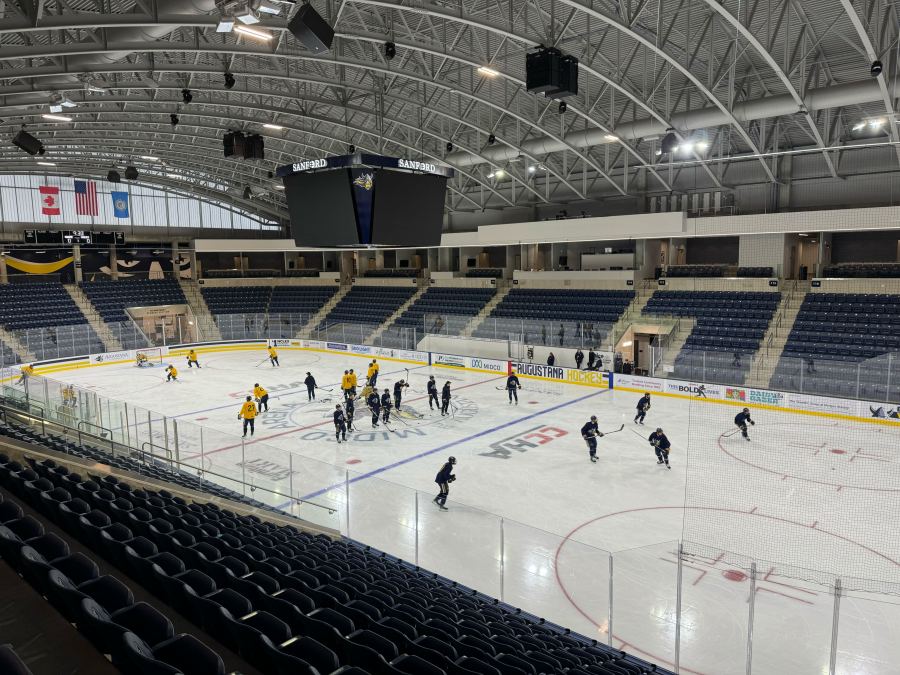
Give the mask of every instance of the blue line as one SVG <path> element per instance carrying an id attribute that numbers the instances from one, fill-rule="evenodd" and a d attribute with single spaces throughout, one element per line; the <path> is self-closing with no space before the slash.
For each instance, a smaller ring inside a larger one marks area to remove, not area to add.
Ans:
<path id="1" fill-rule="evenodd" d="M 610 391 L 608 388 L 584 396 L 531 414 L 509 422 L 490 428 L 469 436 L 417 454 L 358 476 L 350 480 L 350 484 L 366 479 L 416 460 L 512 426 L 534 418 L 586 400 L 593 397 Z M 331 490 L 343 486 L 346 482 L 341 482 L 300 497 L 304 501 L 308 501 Z"/>

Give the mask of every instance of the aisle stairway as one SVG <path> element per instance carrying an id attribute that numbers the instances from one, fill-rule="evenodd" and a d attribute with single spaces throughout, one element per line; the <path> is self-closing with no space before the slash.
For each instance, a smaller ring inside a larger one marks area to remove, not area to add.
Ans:
<path id="1" fill-rule="evenodd" d="M 421 285 L 411 297 L 397 308 L 394 313 L 387 317 L 371 335 L 365 340 L 365 344 L 373 345 L 377 344 L 385 330 L 389 327 L 408 309 L 429 290 L 429 286 L 425 285 Z"/>
<path id="2" fill-rule="evenodd" d="M 504 300 L 509 293 L 512 287 L 507 281 L 498 279 L 497 284 L 497 291 L 493 298 L 488 302 L 476 316 L 475 315 L 461 332 L 461 337 L 471 337 L 474 333 L 489 316 L 494 309 Z"/>
<path id="3" fill-rule="evenodd" d="M 301 328 L 296 337 L 303 338 L 311 338 L 315 330 L 336 305 L 351 291 L 353 285 L 341 286 L 338 292 L 333 295 L 321 308 L 319 311 L 312 315 L 307 323 Z"/>
<path id="4" fill-rule="evenodd" d="M 202 340 L 222 340 L 222 335 L 212 316 L 196 281 L 179 279 L 179 284 L 182 289 L 195 318 L 200 335 Z"/>
<path id="5" fill-rule="evenodd" d="M 64 284 L 64 288 L 83 314 L 94 331 L 103 343 L 106 351 L 111 352 L 119 351 L 123 350 L 123 346 L 120 341 L 113 333 L 109 326 L 105 322 L 84 293 L 76 284 Z"/>
<path id="6" fill-rule="evenodd" d="M 783 293 L 782 300 L 755 356 L 747 383 L 762 388 L 767 388 L 797 317 L 801 306 L 810 288 L 810 281 L 784 281 L 785 289 Z"/>

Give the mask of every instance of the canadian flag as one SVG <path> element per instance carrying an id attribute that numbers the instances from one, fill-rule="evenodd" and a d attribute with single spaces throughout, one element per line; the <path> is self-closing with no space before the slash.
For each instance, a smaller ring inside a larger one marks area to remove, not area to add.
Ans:
<path id="1" fill-rule="evenodd" d="M 59 187 L 53 186 L 40 186 L 39 189 L 43 215 L 60 215 L 59 192 Z"/>

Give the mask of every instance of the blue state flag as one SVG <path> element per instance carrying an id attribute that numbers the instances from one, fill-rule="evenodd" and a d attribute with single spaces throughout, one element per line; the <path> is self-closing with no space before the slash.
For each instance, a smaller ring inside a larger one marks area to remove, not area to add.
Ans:
<path id="1" fill-rule="evenodd" d="M 114 192 L 111 193 L 114 210 L 114 216 L 117 218 L 129 218 L 129 196 L 127 192 Z"/>

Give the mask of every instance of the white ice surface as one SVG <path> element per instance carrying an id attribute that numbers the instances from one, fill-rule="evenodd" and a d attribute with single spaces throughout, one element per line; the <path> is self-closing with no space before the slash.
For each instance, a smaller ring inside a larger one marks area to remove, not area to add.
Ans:
<path id="1" fill-rule="evenodd" d="M 369 414 L 358 405 L 355 432 L 348 443 L 336 444 L 331 419 L 342 372 L 352 366 L 362 375 L 370 357 L 283 350 L 279 369 L 260 362 L 264 353 L 228 352 L 201 355 L 202 370 L 179 366 L 179 383 L 166 383 L 162 367 L 108 366 L 58 373 L 54 377 L 129 403 L 129 432 L 138 435 L 152 426 L 154 442 L 159 440 L 160 419 L 145 425 L 140 406 L 177 420 L 181 459 L 217 473 L 247 480 L 335 508 L 333 515 L 310 505 L 285 507 L 304 517 L 330 524 L 359 539 L 604 642 L 608 641 L 611 598 L 613 644 L 669 667 L 675 662 L 677 545 L 685 525 L 685 538 L 776 563 L 758 562 L 753 633 L 753 673 L 827 673 L 835 604 L 828 575 L 802 581 L 777 563 L 857 577 L 899 581 L 897 522 L 876 517 L 896 505 L 896 436 L 887 435 L 873 451 L 886 455 L 889 469 L 883 486 L 867 461 L 850 462 L 850 455 L 829 450 L 859 445 L 860 430 L 852 425 L 780 413 L 758 414 L 752 443 L 720 434 L 731 430 L 735 408 L 708 404 L 699 409 L 683 400 L 656 396 L 644 428 L 632 424 L 636 394 L 522 379 L 519 405 L 508 405 L 500 376 L 384 361 L 379 385 L 390 387 L 409 370 L 410 384 L 403 406 L 407 414 L 392 423 L 393 432 L 371 428 Z M 725 554 L 691 554 L 682 567 L 680 672 L 719 675 L 746 672 L 750 580 Z M 852 593 L 840 599 L 837 672 L 878 675 L 899 672 L 900 597 Z M 242 445 L 237 411 L 256 381 L 270 390 L 270 411 L 257 419 L 256 435 Z M 454 414 L 447 419 L 429 410 L 424 394 L 428 374 L 454 387 Z M 450 454 L 459 460 L 446 513 L 432 505 L 435 473 Z M 601 430 L 626 429 L 599 440 L 599 463 L 591 464 L 578 430 L 593 413 L 599 416 Z M 670 471 L 659 465 L 644 436 L 660 424 L 673 442 Z M 692 455 L 690 504 L 698 506 L 685 511 L 685 446 L 689 439 L 704 450 Z M 319 391 L 319 401 L 309 404 L 302 381 L 307 370 L 334 393 Z M 490 445 L 529 434 L 529 443 L 500 458 Z M 809 444 L 785 456 L 786 436 Z M 704 476 L 712 488 L 702 499 L 692 492 Z M 853 487 L 876 482 L 875 492 Z"/>

